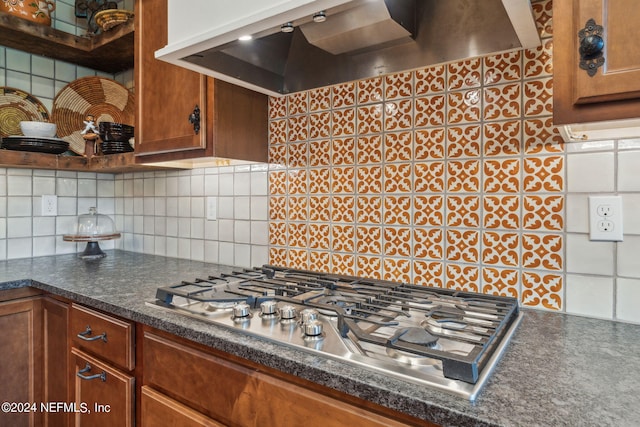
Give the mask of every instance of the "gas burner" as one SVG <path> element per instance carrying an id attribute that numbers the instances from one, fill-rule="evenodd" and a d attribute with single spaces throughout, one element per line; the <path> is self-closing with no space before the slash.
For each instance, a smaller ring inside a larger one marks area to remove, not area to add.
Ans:
<path id="1" fill-rule="evenodd" d="M 268 266 L 211 276 L 157 289 L 154 306 L 169 309 L 247 334 L 352 364 L 424 385 L 432 385 L 474 400 L 521 319 L 516 299 L 423 286 Z"/>

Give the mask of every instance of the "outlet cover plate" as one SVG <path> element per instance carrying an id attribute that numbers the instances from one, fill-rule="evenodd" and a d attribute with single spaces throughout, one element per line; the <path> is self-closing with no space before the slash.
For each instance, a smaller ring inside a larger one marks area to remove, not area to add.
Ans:
<path id="1" fill-rule="evenodd" d="M 42 216 L 57 216 L 57 195 L 42 195 L 41 204 L 41 212 Z"/>
<path id="2" fill-rule="evenodd" d="M 588 196 L 589 208 L 590 240 L 595 241 L 623 241 L 623 229 L 622 200 L 621 196 Z"/>

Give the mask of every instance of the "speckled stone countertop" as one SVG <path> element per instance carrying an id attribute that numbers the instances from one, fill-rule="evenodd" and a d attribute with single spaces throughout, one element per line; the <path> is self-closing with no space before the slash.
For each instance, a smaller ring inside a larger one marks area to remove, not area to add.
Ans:
<path id="1" fill-rule="evenodd" d="M 0 290 L 25 286 L 32 286 L 135 321 L 140 322 L 350 394 L 445 426 L 637 426 L 640 418 L 640 326 L 530 310 L 525 311 L 524 319 L 492 376 L 475 403 L 440 392 L 383 376 L 369 371 L 296 350 L 283 352 L 281 346 L 145 305 L 145 301 L 153 300 L 157 286 L 173 284 L 230 268 L 213 264 L 119 251 L 108 251 L 108 256 L 96 262 L 85 262 L 72 255 L 66 255 L 0 262 Z"/>

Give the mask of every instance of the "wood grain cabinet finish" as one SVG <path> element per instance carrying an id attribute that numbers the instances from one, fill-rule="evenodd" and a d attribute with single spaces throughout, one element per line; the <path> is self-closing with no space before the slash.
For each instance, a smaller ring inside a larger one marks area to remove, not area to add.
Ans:
<path id="1" fill-rule="evenodd" d="M 640 117 L 640 43 L 636 42 L 640 39 L 640 10 L 637 0 L 561 0 L 553 2 L 553 31 L 554 121 L 555 125 L 633 118 Z M 589 19 L 593 19 L 596 24 L 603 27 L 604 50 L 603 48 L 604 65 L 598 68 L 594 76 L 589 76 L 586 70 L 580 68 L 580 40 L 578 34 L 580 30 L 585 28 Z"/>
<path id="2" fill-rule="evenodd" d="M 134 389 L 135 381 L 134 377 L 115 368 L 99 359 L 72 347 L 71 352 L 73 371 L 73 402 L 75 402 L 74 425 L 78 427 L 111 427 L 115 426 L 130 427 L 134 425 L 135 413 Z"/>
<path id="3" fill-rule="evenodd" d="M 141 410 L 142 414 L 141 423 L 142 427 L 172 426 L 177 427 L 224 427 L 224 424 L 219 423 L 184 405 L 158 392 L 147 386 L 141 387 Z"/>
<path id="4" fill-rule="evenodd" d="M 43 402 L 69 402 L 69 391 L 68 330 L 69 304 L 45 296 L 42 301 L 43 337 Z M 56 412 L 43 412 L 43 426 L 52 427 L 68 426 L 70 422 L 70 414 L 64 411 Z"/>
<path id="5" fill-rule="evenodd" d="M 143 342 L 144 385 L 159 391 L 204 415 L 227 425 L 240 426 L 262 426 L 267 425 L 283 427 L 304 425 L 330 427 L 359 426 L 373 426 L 386 427 L 408 425 L 360 407 L 308 389 L 262 372 L 173 341 L 145 330 Z M 143 406 L 142 419 L 147 416 Z"/>
<path id="6" fill-rule="evenodd" d="M 29 298 L 0 302 L 0 330 L 2 334 L 0 341 L 0 353 L 3 357 L 0 367 L 0 402 L 8 402 L 17 404 L 41 402 L 42 398 L 41 386 L 42 382 L 42 371 L 41 366 L 42 348 L 41 307 L 39 298 Z M 0 413 L 0 424 L 13 427 L 32 426 L 39 426 L 43 424 L 39 406 L 37 411 L 24 412 L 16 407 L 14 411 Z"/>
<path id="7" fill-rule="evenodd" d="M 267 121 L 268 97 L 264 95 L 208 77 L 156 59 L 155 51 L 167 45 L 167 0 L 145 0 L 136 2 L 135 21 L 135 65 L 134 69 L 136 93 L 136 162 L 143 163 L 189 159 L 203 157 L 217 157 L 267 162 L 268 126 Z M 191 118 L 197 106 L 200 113 L 199 130 L 195 130 Z"/>
<path id="8" fill-rule="evenodd" d="M 71 307 L 70 318 L 70 333 L 73 346 L 99 357 L 103 360 L 111 363 L 126 370 L 132 370 L 135 364 L 134 355 L 134 324 L 73 303 Z"/>

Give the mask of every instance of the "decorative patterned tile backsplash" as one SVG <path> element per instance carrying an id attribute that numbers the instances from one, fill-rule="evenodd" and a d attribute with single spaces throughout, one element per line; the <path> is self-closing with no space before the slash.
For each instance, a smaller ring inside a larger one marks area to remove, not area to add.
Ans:
<path id="1" fill-rule="evenodd" d="M 518 297 L 523 305 L 559 310 L 563 308 L 564 263 L 565 147 L 552 125 L 552 34 L 546 26 L 550 12 L 550 1 L 534 4 L 544 42 L 540 47 L 368 79 L 270 99 L 270 163 L 277 165 L 269 173 L 270 213 L 269 234 L 270 262 L 274 264 Z"/>

